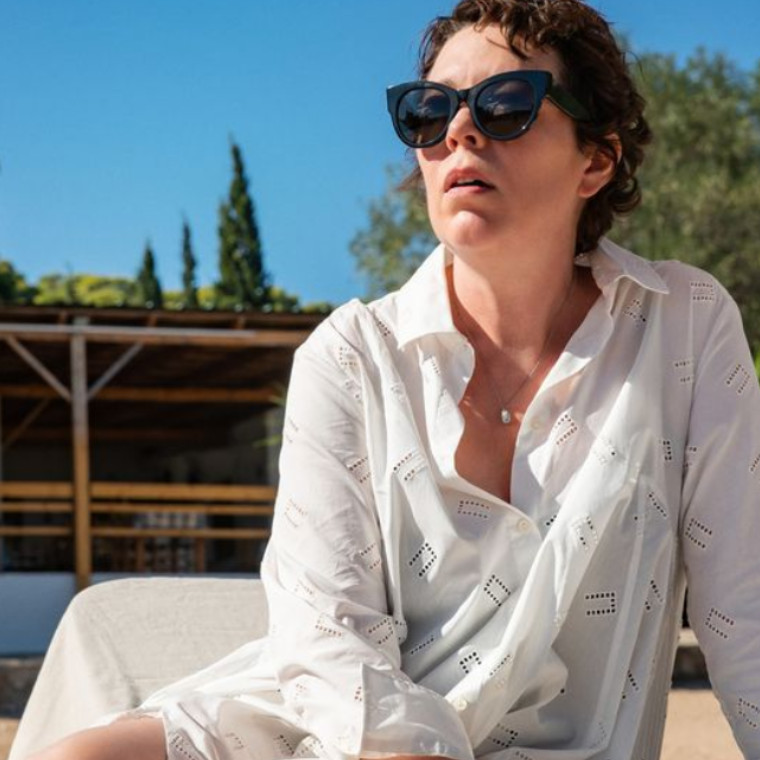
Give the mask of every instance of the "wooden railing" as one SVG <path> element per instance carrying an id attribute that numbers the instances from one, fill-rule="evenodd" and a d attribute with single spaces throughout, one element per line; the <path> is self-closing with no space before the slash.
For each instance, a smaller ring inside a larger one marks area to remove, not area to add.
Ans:
<path id="1" fill-rule="evenodd" d="M 128 525 L 109 524 L 100 518 L 108 516 L 125 518 L 142 515 L 165 515 L 226 516 L 272 518 L 275 489 L 269 486 L 94 482 L 90 484 L 89 501 L 89 518 L 84 530 L 74 532 L 74 490 L 72 484 L 65 482 L 0 482 L 0 514 L 66 515 L 63 525 L 14 525 L 0 524 L 0 537 L 71 537 L 76 541 L 80 535 L 91 544 L 84 553 L 81 546 L 74 545 L 74 557 L 90 556 L 93 540 L 99 538 L 123 539 L 135 541 L 135 572 L 145 571 L 146 541 L 159 538 L 193 539 L 195 549 L 195 570 L 202 573 L 206 566 L 206 541 L 214 539 L 264 541 L 269 537 L 269 519 L 264 519 L 268 527 L 216 527 L 205 525 L 194 527 L 170 527 L 151 525 L 149 519 L 129 521 Z"/>

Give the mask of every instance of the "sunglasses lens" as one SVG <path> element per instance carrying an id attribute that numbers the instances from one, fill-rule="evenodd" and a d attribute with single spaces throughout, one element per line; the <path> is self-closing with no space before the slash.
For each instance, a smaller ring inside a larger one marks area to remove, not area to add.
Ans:
<path id="1" fill-rule="evenodd" d="M 494 83 L 485 88 L 479 93 L 475 106 L 478 120 L 483 128 L 489 135 L 498 139 L 504 139 L 518 135 L 529 123 L 535 107 L 535 94 L 533 86 L 529 82 L 514 79 Z"/>
<path id="2" fill-rule="evenodd" d="M 436 140 L 443 136 L 449 119 L 450 109 L 449 99 L 445 93 L 432 88 L 416 88 L 410 90 L 403 95 L 398 104 L 396 117 L 398 128 L 406 143 L 412 146 L 423 145 Z"/>

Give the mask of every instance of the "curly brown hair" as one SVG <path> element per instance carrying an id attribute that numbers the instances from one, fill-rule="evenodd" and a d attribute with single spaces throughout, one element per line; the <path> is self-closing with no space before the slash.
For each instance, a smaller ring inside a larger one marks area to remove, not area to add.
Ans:
<path id="1" fill-rule="evenodd" d="M 525 47 L 550 48 L 558 52 L 562 65 L 562 83 L 592 114 L 591 122 L 576 121 L 577 138 L 581 147 L 594 145 L 617 164 L 612 180 L 586 203 L 579 221 L 576 242 L 576 254 L 592 250 L 613 224 L 615 216 L 629 212 L 640 203 L 641 193 L 636 173 L 643 159 L 645 146 L 651 141 L 651 131 L 643 114 L 645 102 L 637 90 L 629 72 L 625 56 L 603 16 L 580 0 L 460 0 L 450 16 L 436 18 L 427 28 L 420 47 L 419 78 L 426 78 L 445 43 L 457 32 L 469 26 L 481 29 L 489 25 L 498 25 L 514 55 L 526 59 Z M 403 188 L 418 186 L 422 176 L 416 168 L 403 183 Z"/>

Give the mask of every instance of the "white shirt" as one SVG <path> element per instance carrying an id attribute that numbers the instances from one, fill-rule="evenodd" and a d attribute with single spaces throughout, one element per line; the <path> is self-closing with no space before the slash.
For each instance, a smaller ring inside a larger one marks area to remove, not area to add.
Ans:
<path id="1" fill-rule="evenodd" d="M 745 756 L 760 759 L 760 394 L 736 305 L 711 275 L 676 262 L 649 263 L 605 240 L 578 264 L 590 267 L 601 294 L 526 410 L 516 447 L 511 476 L 512 503 L 507 503 L 458 476 L 453 458 L 464 427 L 458 404 L 474 370 L 474 350 L 453 325 L 445 281 L 446 252 L 440 246 L 402 289 L 366 306 L 355 299 L 332 314 L 297 352 L 288 396 L 279 491 L 272 537 L 262 569 L 270 610 L 270 636 L 146 704 L 161 707 L 169 730 L 171 758 L 283 757 L 376 758 L 393 754 L 440 755 L 461 760 L 494 755 L 500 760 L 656 759 L 687 577 L 690 617 L 718 695 Z"/>

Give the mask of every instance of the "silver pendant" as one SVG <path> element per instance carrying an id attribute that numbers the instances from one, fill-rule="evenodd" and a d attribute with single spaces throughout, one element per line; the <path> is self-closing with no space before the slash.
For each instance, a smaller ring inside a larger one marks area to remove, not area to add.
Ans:
<path id="1" fill-rule="evenodd" d="M 512 415 L 506 408 L 502 408 L 500 414 L 502 423 L 506 425 L 510 423 L 512 419 Z"/>

